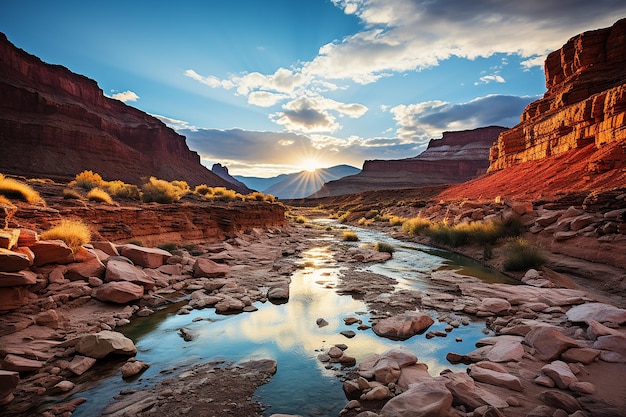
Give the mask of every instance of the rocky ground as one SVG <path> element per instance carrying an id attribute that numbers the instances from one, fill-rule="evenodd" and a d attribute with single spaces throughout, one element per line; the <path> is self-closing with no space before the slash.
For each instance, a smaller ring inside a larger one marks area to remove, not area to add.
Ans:
<path id="1" fill-rule="evenodd" d="M 368 412 L 383 415 L 411 415 L 406 412 L 437 404 L 439 415 L 495 415 L 520 416 L 584 415 L 597 416 L 619 415 L 626 406 L 626 389 L 620 379 L 626 369 L 626 311 L 594 302 L 612 299 L 593 285 L 585 289 L 581 276 L 573 277 L 547 269 L 525 274 L 526 286 L 492 286 L 444 270 L 433 274 L 433 288 L 427 292 L 394 291 L 393 280 L 380 275 L 355 271 L 362 262 L 383 262 L 388 254 L 367 250 L 347 250 L 341 243 L 341 229 L 328 230 L 294 222 L 280 229 L 252 230 L 229 239 L 197 247 L 193 255 L 183 250 L 161 257 L 161 263 L 138 268 L 154 283 L 140 297 L 125 304 L 105 302 L 95 297 L 103 283 L 92 279 L 64 279 L 41 290 L 41 296 L 23 308 L 2 315 L 0 343 L 8 380 L 18 372 L 21 379 L 13 391 L 15 399 L 2 407 L 2 415 L 69 415 L 83 400 L 75 396 L 73 400 L 63 400 L 68 394 L 79 393 L 91 384 L 85 376 L 97 368 L 130 376 L 150 365 L 135 362 L 132 347 L 114 350 L 116 359 L 100 359 L 101 353 L 85 347 L 87 336 L 114 331 L 137 316 L 149 315 L 175 300 L 186 299 L 178 314 L 184 314 L 191 309 L 210 307 L 225 313 L 254 312 L 254 301 L 289 299 L 289 275 L 294 271 L 299 253 L 309 247 L 313 238 L 330 233 L 338 236 L 334 248 L 338 261 L 347 268 L 336 291 L 366 300 L 376 334 L 403 338 L 424 331 L 427 338 L 446 336 L 426 331 L 430 321 L 420 314 L 404 314 L 419 309 L 438 312 L 433 318 L 448 323 L 450 330 L 469 319 L 485 319 L 496 336 L 484 339 L 476 352 L 468 355 L 449 354 L 449 361 L 471 363 L 470 372 L 429 375 L 416 356 L 392 352 L 363 361 L 349 373 L 343 386 L 347 396 L 345 415 L 352 416 Z M 240 364 L 210 363 L 170 370 L 149 389 L 137 392 L 121 392 L 114 405 L 104 412 L 109 416 L 142 415 L 215 415 L 260 416 L 264 407 L 252 400 L 252 392 L 271 377 L 277 366 L 271 360 Z M 325 353 L 321 359 L 353 365 L 341 347 Z M 95 251 L 109 271 L 121 258 Z M 302 211 L 305 216 L 327 216 L 326 212 Z M 578 267 L 592 270 L 598 267 L 578 260 Z M 427 391 L 430 403 L 415 403 L 414 398 L 424 398 Z M 128 245 L 119 247 L 122 254 L 129 255 Z M 398 229 L 383 227 L 388 233 L 398 233 Z"/>

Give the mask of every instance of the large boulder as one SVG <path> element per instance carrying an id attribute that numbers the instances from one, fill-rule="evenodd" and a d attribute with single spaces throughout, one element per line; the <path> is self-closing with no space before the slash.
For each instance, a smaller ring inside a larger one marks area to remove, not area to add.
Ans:
<path id="1" fill-rule="evenodd" d="M 36 283 L 37 275 L 29 270 L 24 270 L 17 272 L 0 272 L 0 287 L 12 287 L 17 286 L 32 285 Z"/>
<path id="2" fill-rule="evenodd" d="M 466 407 L 470 410 L 486 405 L 490 405 L 497 408 L 503 408 L 508 407 L 508 403 L 502 398 L 476 385 L 473 379 L 467 373 L 461 372 L 450 372 L 442 375 L 447 381 L 445 385 L 452 394 L 456 404 L 460 404 Z"/>
<path id="3" fill-rule="evenodd" d="M 428 315 L 424 313 L 414 311 L 416 312 L 408 312 L 377 321 L 373 326 L 373 330 L 378 336 L 391 338 L 394 339 L 407 339 L 416 334 L 423 332 L 431 326 L 435 321 Z"/>
<path id="4" fill-rule="evenodd" d="M 626 310 L 607 304 L 601 303 L 587 303 L 572 307 L 566 313 L 568 320 L 575 322 L 583 322 L 588 323 L 593 320 L 601 323 L 604 322 L 612 322 L 620 325 L 626 323 Z"/>
<path id="5" fill-rule="evenodd" d="M 29 247 L 35 256 L 34 264 L 37 266 L 48 264 L 65 264 L 73 262 L 73 252 L 62 240 L 51 240 L 49 241 L 38 241 L 29 246 Z"/>
<path id="6" fill-rule="evenodd" d="M 125 281 L 116 281 L 104 284 L 96 288 L 95 293 L 95 298 L 102 301 L 123 304 L 143 298 L 144 292 L 144 287 Z"/>
<path id="7" fill-rule="evenodd" d="M 128 258 L 136 265 L 148 268 L 157 268 L 165 264 L 168 258 L 172 256 L 168 251 L 156 248 L 148 248 L 132 244 L 125 244 L 123 245 L 118 245 L 117 249 L 121 255 Z"/>
<path id="8" fill-rule="evenodd" d="M 118 332 L 104 330 L 98 333 L 89 334 L 80 338 L 76 346 L 76 351 L 83 355 L 93 358 L 100 359 L 105 357 L 110 354 L 126 355 L 130 356 L 135 354 L 137 350 L 132 340 L 126 337 L 122 334 Z"/>
<path id="9" fill-rule="evenodd" d="M 453 398 L 451 392 L 441 383 L 437 383 L 433 381 L 417 383 L 408 390 L 388 401 L 381 410 L 380 415 L 387 417 L 429 417 L 448 416 L 452 406 Z"/>
<path id="10" fill-rule="evenodd" d="M 106 269 L 104 265 L 96 255 L 90 252 L 84 251 L 90 255 L 84 261 L 72 263 L 67 266 L 65 277 L 71 281 L 80 280 L 87 280 L 91 277 L 95 277 L 100 278 L 104 277 Z"/>
<path id="11" fill-rule="evenodd" d="M 229 266 L 224 264 L 219 264 L 209 259 L 205 258 L 198 258 L 193 266 L 193 276 L 197 278 L 205 277 L 209 278 L 220 277 L 225 276 L 230 270 Z"/>
<path id="12" fill-rule="evenodd" d="M 37 371 L 44 367 L 44 362 L 32 359 L 25 358 L 21 356 L 13 354 L 7 354 L 1 362 L 0 360 L 0 365 L 3 369 L 11 371 L 24 372 Z"/>
<path id="13" fill-rule="evenodd" d="M 536 350 L 536 356 L 543 361 L 550 361 L 558 358 L 560 354 L 570 348 L 578 346 L 577 342 L 561 333 L 557 327 L 551 326 L 536 326 L 524 337 L 527 343 Z"/>
<path id="14" fill-rule="evenodd" d="M 0 248 L 0 272 L 15 272 L 23 270 L 28 268 L 32 264 L 31 261 L 27 255 L 15 252 L 11 250 Z"/>
<path id="15" fill-rule="evenodd" d="M 110 260 L 107 264 L 105 279 L 106 282 L 121 281 L 125 281 L 140 285 L 147 289 L 151 289 L 154 287 L 155 283 L 154 279 L 150 277 L 141 269 L 120 260 Z"/>
<path id="16" fill-rule="evenodd" d="M 474 380 L 488 384 L 507 388 L 512 390 L 519 391 L 523 390 L 521 382 L 517 377 L 508 373 L 500 372 L 480 366 L 476 364 L 471 364 L 468 369 L 468 373 Z"/>
<path id="17" fill-rule="evenodd" d="M 573 373 L 568 365 L 564 361 L 557 360 L 546 365 L 541 368 L 542 372 L 553 380 L 558 388 L 563 389 L 567 389 L 569 385 L 578 381 L 577 377 Z"/>

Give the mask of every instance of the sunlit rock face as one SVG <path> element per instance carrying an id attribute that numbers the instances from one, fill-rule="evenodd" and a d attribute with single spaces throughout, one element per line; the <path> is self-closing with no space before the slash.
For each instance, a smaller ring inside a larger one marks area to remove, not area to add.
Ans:
<path id="1" fill-rule="evenodd" d="M 528 105 L 521 116 L 520 124 L 502 134 L 491 150 L 489 171 L 497 171 L 522 162 L 541 159 L 593 144 L 598 148 L 613 142 L 624 142 L 626 138 L 626 37 L 626 18 L 618 21 L 611 27 L 582 33 L 572 38 L 560 49 L 549 54 L 545 62 L 546 85 L 547 91 L 543 98 Z M 605 165 L 590 167 L 594 170 L 611 170 L 611 164 L 608 160 Z"/>
<path id="2" fill-rule="evenodd" d="M 188 148 L 185 137 L 178 134 L 156 118 L 116 100 L 106 97 L 95 81 L 74 73 L 62 66 L 47 64 L 13 45 L 0 32 L 0 136 L 0 172 L 21 175 L 34 175 L 63 179 L 71 178 L 83 170 L 94 170 L 107 180 L 117 179 L 130 183 L 139 184 L 142 177 L 153 176 L 168 180 L 186 180 L 191 186 L 203 183 L 212 186 L 224 186 L 235 188 L 200 164 L 200 156 Z"/>

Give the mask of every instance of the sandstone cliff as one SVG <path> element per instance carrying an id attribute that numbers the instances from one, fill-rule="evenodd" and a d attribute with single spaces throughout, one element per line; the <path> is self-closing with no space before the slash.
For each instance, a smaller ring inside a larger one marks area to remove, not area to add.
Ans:
<path id="1" fill-rule="evenodd" d="M 505 127 L 491 126 L 471 130 L 451 132 L 444 132 L 442 139 L 434 139 L 430 141 L 427 149 L 416 157 L 398 160 L 371 160 L 365 161 L 362 173 L 326 183 L 321 190 L 311 197 L 325 197 L 374 190 L 412 188 L 435 185 L 459 183 L 469 180 L 485 173 L 489 165 L 489 150 L 498 137 L 500 133 L 506 131 Z"/>
<path id="2" fill-rule="evenodd" d="M 156 118 L 116 100 L 106 97 L 95 81 L 74 73 L 62 66 L 47 64 L 13 45 L 0 32 L 0 134 L 0 172 L 20 175 L 49 177 L 66 180 L 87 169 L 100 173 L 107 180 L 117 179 L 136 184 L 144 177 L 154 176 L 168 180 L 185 180 L 191 185 L 204 184 L 236 188 L 200 164 L 199 154 L 188 149 L 184 136 L 179 135 Z"/>
<path id="3" fill-rule="evenodd" d="M 590 145 L 599 148 L 610 143 L 625 143 L 626 136 L 626 19 L 618 20 L 612 27 L 582 33 L 572 38 L 560 49 L 550 54 L 545 61 L 546 84 L 547 90 L 543 98 L 528 105 L 521 116 L 520 124 L 502 134 L 491 150 L 489 171 L 496 171 L 513 166 L 521 162 L 541 159 Z M 609 158 L 590 165 L 590 171 L 606 171 L 612 169 L 617 161 Z"/>

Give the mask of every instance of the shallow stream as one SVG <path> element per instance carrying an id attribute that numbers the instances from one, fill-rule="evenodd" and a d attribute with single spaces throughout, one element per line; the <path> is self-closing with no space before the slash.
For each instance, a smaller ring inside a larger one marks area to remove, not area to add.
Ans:
<path id="1" fill-rule="evenodd" d="M 119 391 L 142 389 L 154 383 L 164 371 L 190 364 L 222 360 L 228 362 L 267 358 L 277 360 L 278 370 L 269 383 L 258 388 L 254 399 L 268 406 L 265 415 L 277 413 L 336 417 L 347 402 L 342 390 L 340 376 L 344 374 L 338 364 L 329 369 L 317 359 L 319 353 L 340 342 L 348 346 L 346 353 L 360 361 L 371 354 L 383 352 L 391 348 L 401 348 L 413 352 L 421 362 L 428 363 L 430 374 L 435 375 L 444 369 L 462 370 L 465 365 L 450 365 L 445 358 L 447 352 L 467 353 L 475 349 L 475 342 L 483 336 L 484 323 L 476 322 L 454 329 L 448 337 L 427 339 L 421 334 L 404 341 L 394 341 L 376 336 L 371 329 L 362 331 L 344 323 L 344 318 L 355 317 L 370 325 L 367 306 L 361 301 L 337 294 L 334 289 L 340 278 L 341 268 L 335 261 L 330 248 L 337 239 L 329 235 L 312 241 L 312 248 L 302 253 L 299 262 L 303 267 L 293 272 L 289 300 L 286 304 L 256 303 L 259 311 L 234 315 L 217 315 L 213 309 L 194 310 L 188 315 L 176 315 L 177 305 L 147 318 L 139 319 L 119 330 L 135 341 L 138 350 L 137 359 L 149 363 L 150 367 L 138 379 L 128 382 L 122 380 L 118 372 L 101 380 L 92 388 L 77 395 L 89 399 L 75 410 L 74 417 L 97 416 Z M 442 268 L 449 268 L 490 281 L 503 281 L 505 277 L 488 270 L 468 259 L 452 253 L 394 239 L 383 233 L 372 229 L 352 228 L 358 235 L 361 241 L 348 244 L 357 245 L 385 242 L 395 246 L 393 258 L 385 263 L 368 266 L 366 270 L 395 278 L 400 288 L 426 288 L 430 271 Z M 181 326 L 191 330 L 196 337 L 187 343 L 177 332 Z M 354 330 L 357 336 L 349 339 L 339 333 L 344 330 Z M 428 330 L 444 330 L 447 324 L 437 322 Z M 317 318 L 323 318 L 330 324 L 320 328 L 316 323 Z M 326 225 L 328 220 L 318 221 Z"/>

